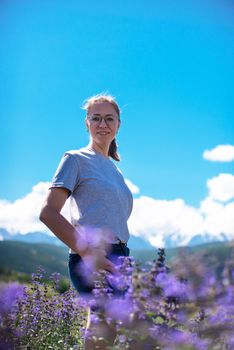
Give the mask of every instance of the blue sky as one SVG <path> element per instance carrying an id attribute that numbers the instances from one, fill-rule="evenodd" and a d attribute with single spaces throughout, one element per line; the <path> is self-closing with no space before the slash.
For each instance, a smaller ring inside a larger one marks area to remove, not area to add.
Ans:
<path id="1" fill-rule="evenodd" d="M 207 194 L 206 181 L 221 173 L 233 173 L 233 162 L 213 162 L 203 159 L 203 152 L 219 145 L 233 144 L 234 136 L 234 63 L 234 6 L 232 1 L 173 1 L 88 1 L 80 5 L 77 1 L 8 1 L 0 2 L 0 64 L 1 84 L 0 88 L 1 148 L 1 183 L 0 198 L 9 201 L 14 201 L 27 195 L 37 183 L 50 181 L 65 150 L 81 148 L 88 143 L 88 136 L 84 124 L 84 111 L 79 108 L 85 98 L 105 90 L 114 95 L 122 108 L 122 125 L 118 137 L 119 150 L 123 160 L 118 165 L 126 178 L 138 186 L 141 194 L 163 200 L 183 199 L 187 203 L 196 207 Z"/>

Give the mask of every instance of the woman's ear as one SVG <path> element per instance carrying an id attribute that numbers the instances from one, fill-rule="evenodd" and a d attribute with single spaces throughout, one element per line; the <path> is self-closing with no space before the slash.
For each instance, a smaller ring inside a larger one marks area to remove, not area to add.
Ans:
<path id="1" fill-rule="evenodd" d="M 89 131 L 89 127 L 88 122 L 86 117 L 85 122 L 85 123 L 87 131 Z"/>

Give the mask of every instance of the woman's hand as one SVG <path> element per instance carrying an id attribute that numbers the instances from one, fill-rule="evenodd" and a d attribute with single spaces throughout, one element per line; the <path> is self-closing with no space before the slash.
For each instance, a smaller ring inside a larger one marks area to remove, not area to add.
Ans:
<path id="1" fill-rule="evenodd" d="M 108 259 L 106 257 L 106 252 L 103 248 L 95 247 L 91 247 L 89 246 L 81 255 L 81 257 L 84 263 L 91 271 L 96 272 L 100 270 L 104 270 L 114 274 L 116 271 L 115 265 Z"/>

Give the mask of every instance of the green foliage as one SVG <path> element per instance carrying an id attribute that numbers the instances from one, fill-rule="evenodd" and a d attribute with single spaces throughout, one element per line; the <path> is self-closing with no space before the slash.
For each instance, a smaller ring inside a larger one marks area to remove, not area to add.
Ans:
<path id="1" fill-rule="evenodd" d="M 0 241 L 0 267 L 6 270 L 15 271 L 28 274 L 35 272 L 38 266 L 42 266 L 46 270 L 49 275 L 55 271 L 59 273 L 64 277 L 68 277 L 67 258 L 68 260 L 68 248 L 58 246 L 50 244 L 40 243 L 29 243 L 14 241 Z"/>
<path id="2" fill-rule="evenodd" d="M 40 243 L 29 243 L 14 241 L 0 241 L 0 275 L 5 276 L 9 273 L 8 272 L 17 274 L 17 280 L 21 274 L 32 274 L 40 265 L 49 275 L 55 271 L 61 274 L 61 276 L 68 278 L 67 260 L 68 258 L 68 248 L 62 246 L 58 246 L 50 244 Z M 213 267 L 215 262 L 215 267 L 219 273 L 222 271 L 223 267 L 230 257 L 233 251 L 234 242 L 216 242 L 192 247 L 167 249 L 166 253 L 167 257 L 167 262 L 171 262 L 183 252 L 188 255 L 199 255 L 201 259 Z M 130 252 L 134 259 L 142 264 L 155 259 L 155 250 L 134 250 Z M 214 257 L 216 257 L 214 263 Z"/>
<path id="3" fill-rule="evenodd" d="M 108 275 L 119 290 L 125 289 L 126 293 L 124 298 L 116 298 L 110 293 L 106 294 L 107 290 L 106 278 L 107 274 L 103 271 L 97 278 L 97 283 L 94 290 L 92 305 L 101 306 L 101 311 L 91 314 L 91 322 L 94 327 L 85 334 L 97 343 L 104 320 L 110 323 L 118 331 L 114 346 L 109 346 L 110 350 L 136 349 L 163 350 L 232 350 L 234 343 L 233 333 L 234 321 L 234 261 L 231 254 L 224 266 L 219 281 L 216 277 L 216 268 L 212 269 L 202 262 L 199 255 L 189 255 L 181 254 L 170 269 L 165 264 L 165 251 L 161 248 L 155 260 L 148 263 L 148 268 L 144 268 L 129 257 L 125 257 L 119 267 L 119 275 Z M 16 300 L 16 294 L 22 292 L 21 286 L 11 283 L 0 291 L 1 318 L 0 333 L 4 342 L 4 349 L 19 350 L 33 349 L 40 350 L 52 349 L 59 350 L 81 350 L 86 318 L 86 303 L 79 297 L 76 291 L 70 289 L 63 293 L 59 293 L 60 283 L 60 275 L 55 273 L 49 277 L 50 285 L 44 272 L 40 268 L 32 277 L 32 283 L 24 289 L 24 293 Z"/>

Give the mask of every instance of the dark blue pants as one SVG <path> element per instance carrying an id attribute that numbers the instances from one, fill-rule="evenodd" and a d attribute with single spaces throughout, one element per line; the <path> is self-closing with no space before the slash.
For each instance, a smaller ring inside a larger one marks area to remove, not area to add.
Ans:
<path id="1" fill-rule="evenodd" d="M 68 265 L 70 278 L 74 287 L 79 293 L 81 296 L 88 297 L 91 295 L 94 286 L 89 280 L 87 274 L 84 273 L 82 258 L 77 254 L 69 254 L 69 261 Z M 129 256 L 130 250 L 126 245 L 122 244 L 112 244 L 110 250 L 107 254 L 106 257 L 110 260 L 116 265 L 121 264 L 121 259 L 118 259 L 118 257 L 123 256 Z M 112 293 L 116 295 L 120 295 L 120 292 L 113 287 L 113 286 L 108 283 L 109 288 L 111 289 Z"/>

